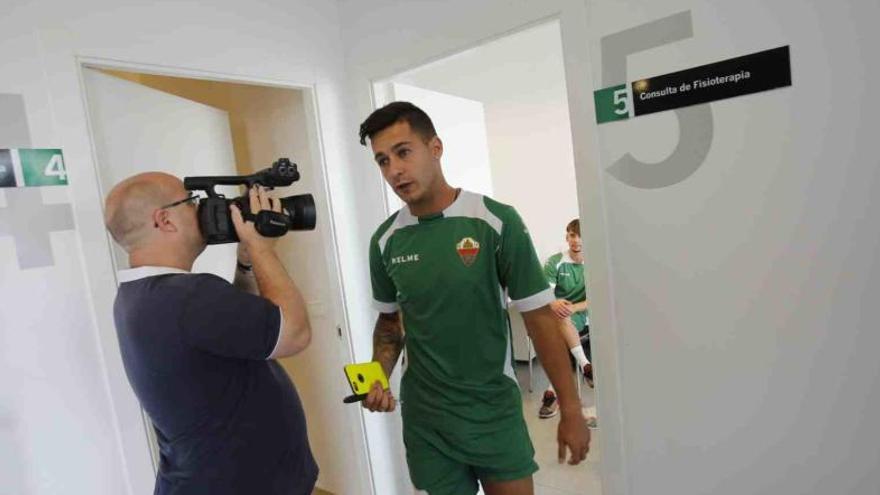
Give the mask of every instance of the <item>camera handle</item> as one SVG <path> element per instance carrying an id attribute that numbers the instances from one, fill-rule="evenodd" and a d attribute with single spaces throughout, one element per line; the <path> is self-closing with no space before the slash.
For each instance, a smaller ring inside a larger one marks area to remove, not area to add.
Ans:
<path id="1" fill-rule="evenodd" d="M 269 210 L 262 210 L 256 214 L 249 212 L 242 212 L 242 216 L 244 220 L 253 222 L 258 233 L 265 237 L 280 237 L 292 229 L 292 222 L 291 218 L 283 213 Z"/>

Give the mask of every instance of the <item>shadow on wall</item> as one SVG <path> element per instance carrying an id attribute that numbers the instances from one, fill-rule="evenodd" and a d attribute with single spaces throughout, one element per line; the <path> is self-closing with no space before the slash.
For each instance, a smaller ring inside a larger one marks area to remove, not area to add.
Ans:
<path id="1" fill-rule="evenodd" d="M 31 142 L 28 121 L 23 96 L 18 94 L 0 93 L 0 148 L 25 148 L 30 147 Z"/>

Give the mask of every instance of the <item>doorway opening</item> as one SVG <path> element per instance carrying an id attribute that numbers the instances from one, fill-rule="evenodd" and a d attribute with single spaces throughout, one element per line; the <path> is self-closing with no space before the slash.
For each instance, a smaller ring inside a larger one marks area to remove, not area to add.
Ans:
<path id="1" fill-rule="evenodd" d="M 373 82 L 374 107 L 378 108 L 392 101 L 410 101 L 424 110 L 432 119 L 444 146 L 443 172 L 450 185 L 486 195 L 516 208 L 529 230 L 542 264 L 557 254 L 567 255 L 566 226 L 579 215 L 575 168 L 559 21 L 551 21 L 506 36 L 428 64 Z M 539 413 L 549 381 L 535 356 L 520 316 L 511 310 L 512 343 L 517 375 L 523 396 L 524 414 L 536 452 L 535 458 L 541 468 L 534 476 L 536 493 L 565 494 L 601 493 L 599 464 L 601 460 L 598 437 L 601 433 L 601 420 L 596 420 L 596 391 L 586 384 L 573 366 L 573 373 L 580 383 L 579 394 L 585 416 L 593 426 L 591 448 L 587 461 L 578 466 L 558 465 L 557 459 L 556 427 L 558 418 L 540 418 Z M 403 206 L 391 188 L 386 186 L 386 202 L 389 215 Z M 583 263 L 590 264 L 589 256 L 585 254 Z M 591 228 L 581 221 L 581 229 Z"/>
<path id="2" fill-rule="evenodd" d="M 317 493 L 349 493 L 372 485 L 362 418 L 357 409 L 339 407 L 339 401 L 347 392 L 339 370 L 353 358 L 341 329 L 342 293 L 338 278 L 338 265 L 330 217 L 312 88 L 285 87 L 148 73 L 86 63 L 82 71 L 101 193 L 105 195 L 114 185 L 125 178 L 144 171 L 163 171 L 179 177 L 250 174 L 270 166 L 277 158 L 286 157 L 298 164 L 301 178 L 290 187 L 276 189 L 279 196 L 307 193 L 314 195 L 319 223 L 314 231 L 292 231 L 279 240 L 275 250 L 306 299 L 313 337 L 309 348 L 294 357 L 278 360 L 296 386 L 304 407 L 312 450 L 321 469 Z M 139 481 L 154 478 L 159 456 L 153 428 L 145 416 L 131 438 L 141 435 L 150 455 L 139 453 L 137 440 L 123 447 L 132 479 Z M 211 272 L 231 281 L 236 261 L 236 244 L 210 245 L 196 262 L 193 272 Z M 111 242 L 115 270 L 127 268 L 127 256 Z M 234 187 L 217 191 L 233 198 L 241 193 Z M 136 421 L 126 417 L 123 429 L 136 430 Z M 103 292 L 115 292 L 115 287 L 100 287 Z"/>

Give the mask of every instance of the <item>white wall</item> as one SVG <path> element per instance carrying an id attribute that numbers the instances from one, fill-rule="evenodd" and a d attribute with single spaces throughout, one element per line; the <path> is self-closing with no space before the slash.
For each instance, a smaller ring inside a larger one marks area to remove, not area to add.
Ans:
<path id="1" fill-rule="evenodd" d="M 564 245 L 564 230 L 567 223 L 578 216 L 578 208 L 572 140 L 559 23 L 549 22 L 488 43 L 394 77 L 396 81 L 476 100 L 484 103 L 495 199 L 515 206 L 528 226 L 539 255 L 543 259 L 559 251 Z"/>
<path id="2" fill-rule="evenodd" d="M 690 9 L 693 37 L 629 56 L 627 82 L 784 45 L 791 45 L 793 87 L 711 103 L 711 121 L 701 126 L 713 135 L 707 157 L 692 176 L 668 187 L 645 189 L 629 186 L 609 174 L 603 174 L 618 330 L 621 337 L 622 402 L 632 493 L 732 494 L 753 493 L 819 494 L 826 493 L 866 494 L 880 491 L 880 432 L 873 423 L 880 413 L 880 366 L 876 357 L 880 336 L 873 306 L 880 297 L 880 243 L 876 133 L 880 123 L 874 84 L 880 73 L 872 48 L 880 43 L 875 24 L 880 15 L 878 2 L 646 1 L 597 0 L 592 2 L 591 39 L 596 87 L 608 86 L 610 60 L 602 59 L 600 38 Z M 683 134 L 672 111 L 599 127 L 602 165 L 606 169 L 626 152 L 645 163 L 664 161 Z M 642 35 L 630 32 L 630 43 Z"/>
<path id="3" fill-rule="evenodd" d="M 347 117 L 348 97 L 343 86 L 343 60 L 336 4 L 331 2 L 271 1 L 245 5 L 239 2 L 183 2 L 135 5 L 101 0 L 79 1 L 6 2 L 0 24 L 0 57 L 4 62 L 0 93 L 23 94 L 33 147 L 63 147 L 72 185 L 43 194 L 45 201 L 71 201 L 76 230 L 52 234 L 55 266 L 22 271 L 17 266 L 10 237 L 0 237 L 0 294 L 17 304 L 0 307 L 3 388 L 0 413 L 3 459 L 0 478 L 13 493 L 148 493 L 141 477 L 128 478 L 143 467 L 124 465 L 123 452 L 139 449 L 139 432 L 125 430 L 140 413 L 122 370 L 109 310 L 112 299 L 113 274 L 101 214 L 102 193 L 98 190 L 77 63 L 85 58 L 123 65 L 128 62 L 160 72 L 181 68 L 202 76 L 252 78 L 268 83 L 290 83 L 316 87 L 321 128 L 307 130 L 324 147 L 319 149 L 328 165 L 327 185 L 336 222 L 333 232 L 338 246 L 346 293 L 367 293 L 365 250 L 370 232 L 354 219 L 357 211 L 382 211 L 381 196 L 357 195 L 354 185 L 373 179 L 362 167 L 350 167 L 346 146 L 339 145 L 353 138 L 355 126 Z M 350 321 L 340 307 L 327 308 L 334 320 L 367 336 L 371 331 L 366 298 L 350 297 Z M 345 481 L 368 491 L 367 467 L 353 465 Z M 341 274 L 333 268 L 331 278 Z"/>

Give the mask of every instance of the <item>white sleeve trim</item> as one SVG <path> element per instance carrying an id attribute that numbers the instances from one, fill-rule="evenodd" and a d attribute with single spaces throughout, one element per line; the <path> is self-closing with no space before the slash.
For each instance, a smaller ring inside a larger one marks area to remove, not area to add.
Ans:
<path id="1" fill-rule="evenodd" d="M 518 300 L 513 300 L 514 307 L 520 312 L 526 312 L 534 310 L 549 304 L 555 299 L 553 292 L 550 288 L 544 290 L 526 298 Z"/>
<path id="2" fill-rule="evenodd" d="M 390 303 L 381 302 L 374 299 L 373 304 L 374 309 L 375 309 L 381 313 L 389 314 L 393 313 L 398 312 L 400 308 L 398 303 L 394 302 Z"/>
<path id="3" fill-rule="evenodd" d="M 281 340 L 284 327 L 284 320 L 283 313 L 280 307 L 278 308 L 279 314 L 279 330 L 277 339 L 274 348 L 266 358 L 266 360 L 272 359 L 272 357 L 278 349 Z"/>

